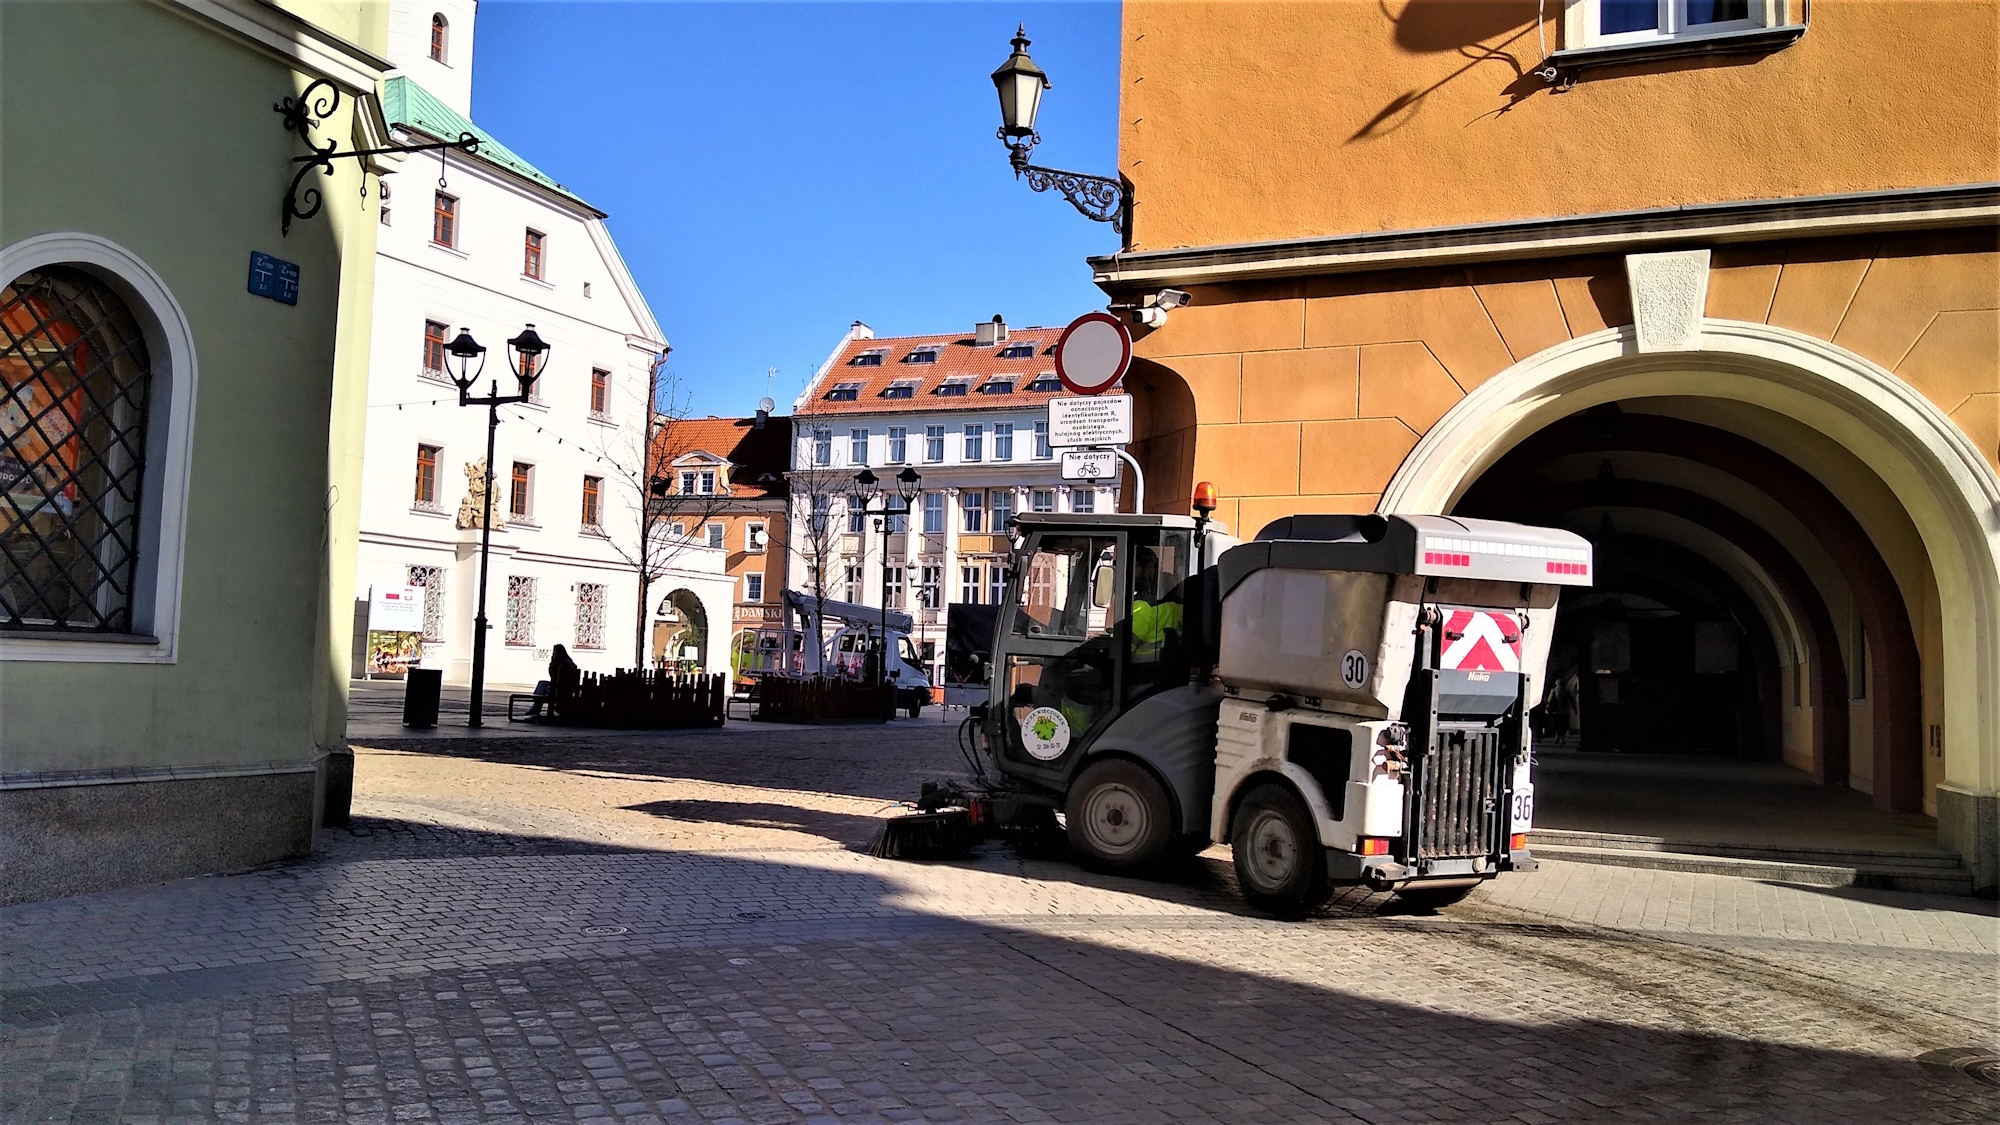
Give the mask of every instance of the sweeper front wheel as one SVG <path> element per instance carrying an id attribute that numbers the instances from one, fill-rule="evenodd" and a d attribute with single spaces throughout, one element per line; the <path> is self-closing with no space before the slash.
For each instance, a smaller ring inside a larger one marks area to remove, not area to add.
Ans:
<path id="1" fill-rule="evenodd" d="M 1065 815 L 1070 844 L 1088 866 L 1107 871 L 1132 872 L 1151 867 L 1165 857 L 1174 836 L 1172 805 L 1164 788 L 1149 770 L 1131 761 L 1111 757 L 1087 767 L 1070 788 Z"/>

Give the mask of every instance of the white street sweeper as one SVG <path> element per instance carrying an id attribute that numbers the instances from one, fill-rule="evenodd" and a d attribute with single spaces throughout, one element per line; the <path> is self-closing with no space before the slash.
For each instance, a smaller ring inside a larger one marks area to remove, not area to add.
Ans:
<path id="1" fill-rule="evenodd" d="M 1207 518 L 1213 492 L 1200 485 L 1201 516 L 1021 514 L 1009 592 L 996 623 L 987 694 L 960 732 L 976 784 L 927 786 L 914 814 L 889 821 L 875 852 L 904 857 L 951 852 L 992 831 L 1063 829 L 1080 858 L 1097 868 L 1138 873 L 1221 840 L 1230 844 L 1240 887 L 1253 906 L 1295 917 L 1322 903 L 1335 885 L 1364 884 L 1428 906 L 1446 906 L 1500 873 L 1534 868 L 1526 840 L 1534 811 L 1528 709 L 1538 701 L 1560 587 L 1589 585 L 1593 564 L 1589 541 L 1560 530 L 1444 516 L 1300 515 L 1274 521 L 1253 542 L 1237 543 Z"/>

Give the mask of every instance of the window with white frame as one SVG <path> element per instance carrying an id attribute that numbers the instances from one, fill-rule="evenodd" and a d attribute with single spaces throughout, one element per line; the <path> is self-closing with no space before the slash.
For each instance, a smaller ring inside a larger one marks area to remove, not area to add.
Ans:
<path id="1" fill-rule="evenodd" d="M 849 534 L 858 534 L 866 532 L 866 510 L 865 506 L 851 499 L 844 502 L 847 515 L 847 530 Z"/>
<path id="2" fill-rule="evenodd" d="M 921 567 L 918 594 L 919 608 L 936 610 L 941 606 L 943 566 L 933 564 L 926 564 Z"/>
<path id="3" fill-rule="evenodd" d="M 850 465 L 865 466 L 868 461 L 868 447 L 869 431 L 863 427 L 850 430 Z"/>
<path id="4" fill-rule="evenodd" d="M 847 563 L 844 568 L 843 583 L 845 592 L 844 599 L 857 604 L 861 602 L 864 596 L 862 569 L 860 563 Z"/>
<path id="5" fill-rule="evenodd" d="M 710 548 L 721 549 L 725 546 L 726 527 L 721 523 L 709 523 L 706 527 L 707 544 Z"/>
<path id="6" fill-rule="evenodd" d="M 1764 0 L 1570 0 L 1565 45 L 1598 46 L 1651 43 L 1683 37 L 1697 37 L 1737 31 L 1746 31 L 1776 23 L 1783 18 L 1783 6 Z"/>
<path id="7" fill-rule="evenodd" d="M 443 567 L 428 565 L 410 565 L 407 569 L 407 580 L 409 585 L 424 588 L 423 640 L 427 642 L 440 642 L 444 640 L 443 620 L 446 591 L 446 575 Z"/>
<path id="8" fill-rule="evenodd" d="M 698 482 L 698 473 L 694 470 L 682 470 L 679 475 L 680 481 L 680 492 L 685 495 L 691 495 L 696 493 Z"/>
<path id="9" fill-rule="evenodd" d="M 1038 489 L 1030 492 L 1030 511 L 1038 513 L 1051 513 L 1055 511 L 1055 491 Z"/>
<path id="10" fill-rule="evenodd" d="M 908 503 L 899 496 L 887 497 L 885 503 L 888 509 L 888 529 L 890 534 L 897 535 L 906 533 L 908 526 Z"/>
<path id="11" fill-rule="evenodd" d="M 746 574 L 744 589 L 745 601 L 755 603 L 763 601 L 764 593 L 764 575 L 759 573 Z"/>
<path id="12" fill-rule="evenodd" d="M 812 496 L 810 515 L 808 519 L 808 532 L 815 536 L 822 535 L 830 525 L 831 513 L 831 498 L 823 494 Z"/>
<path id="13" fill-rule="evenodd" d="M 963 564 L 960 568 L 960 591 L 958 601 L 963 604 L 979 604 L 981 600 L 982 576 L 982 567 L 977 564 Z"/>
<path id="14" fill-rule="evenodd" d="M 1012 489 L 996 489 L 991 492 L 989 508 L 990 512 L 990 529 L 995 534 L 1004 534 L 1009 531 L 1008 524 L 1012 517 L 1014 497 Z"/>
<path id="15" fill-rule="evenodd" d="M 993 426 L 993 460 L 997 462 L 1008 462 L 1012 460 L 1013 452 L 1013 438 L 1014 424 L 1007 422 L 996 422 Z"/>
<path id="16" fill-rule="evenodd" d="M 987 568 L 989 603 L 997 605 L 1004 604 L 1005 589 L 1008 577 L 1008 568 L 998 564 L 989 564 Z"/>
<path id="17" fill-rule="evenodd" d="M 1038 460 L 1047 460 L 1053 458 L 1053 452 L 1050 440 L 1049 424 L 1046 420 L 1034 422 L 1034 450 L 1033 457 Z"/>
<path id="18" fill-rule="evenodd" d="M 942 492 L 933 491 L 925 493 L 923 503 L 923 530 L 925 534 L 942 534 L 945 529 L 945 497 Z"/>
<path id="19" fill-rule="evenodd" d="M 1070 509 L 1072 513 L 1085 514 L 1095 513 L 1096 492 L 1092 489 L 1080 489 L 1071 491 L 1070 498 Z"/>
<path id="20" fill-rule="evenodd" d="M 607 602 L 606 585 L 580 582 L 576 588 L 576 600 L 574 630 L 576 648 L 587 650 L 602 650 L 605 646 L 605 629 Z"/>
<path id="21" fill-rule="evenodd" d="M 969 533 L 979 533 L 984 531 L 984 493 L 979 490 L 970 490 L 960 494 L 960 503 L 962 514 L 962 530 Z"/>
<path id="22" fill-rule="evenodd" d="M 944 461 L 945 427 L 941 424 L 925 426 L 925 461 L 931 463 L 936 463 Z"/>
<path id="23" fill-rule="evenodd" d="M 752 553 L 761 553 L 765 551 L 768 543 L 767 524 L 761 521 L 746 523 L 745 538 L 745 550 Z"/>
<path id="24" fill-rule="evenodd" d="M 984 434 L 984 424 L 968 423 L 963 426 L 963 451 L 962 460 L 968 462 L 977 462 L 983 460 Z"/>
<path id="25" fill-rule="evenodd" d="M 817 467 L 826 467 L 832 465 L 832 436 L 830 427 L 820 426 L 813 429 L 813 464 Z"/>
<path id="26" fill-rule="evenodd" d="M 901 464 L 907 461 L 907 427 L 892 426 L 887 428 L 887 464 Z"/>
<path id="27" fill-rule="evenodd" d="M 892 566 L 886 571 L 887 591 L 887 605 L 891 608 L 902 607 L 905 602 L 904 579 L 904 566 Z"/>
<path id="28" fill-rule="evenodd" d="M 532 647 L 535 642 L 536 579 L 528 576 L 508 576 L 507 583 L 504 616 L 504 643 L 509 646 Z"/>
<path id="29" fill-rule="evenodd" d="M 716 493 L 717 473 L 713 470 L 704 470 L 699 473 L 698 492 L 703 495 L 712 495 Z"/>

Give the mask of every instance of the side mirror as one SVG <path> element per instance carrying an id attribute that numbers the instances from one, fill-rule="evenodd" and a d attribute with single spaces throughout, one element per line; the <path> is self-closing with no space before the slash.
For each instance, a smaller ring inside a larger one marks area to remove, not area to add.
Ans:
<path id="1" fill-rule="evenodd" d="M 1108 563 L 1098 565 L 1093 576 L 1092 593 L 1093 605 L 1100 609 L 1108 608 L 1112 603 L 1114 588 L 1114 567 Z"/>

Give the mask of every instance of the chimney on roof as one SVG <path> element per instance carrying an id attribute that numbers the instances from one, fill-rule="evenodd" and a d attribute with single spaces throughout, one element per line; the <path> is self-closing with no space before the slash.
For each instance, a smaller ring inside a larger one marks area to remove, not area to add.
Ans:
<path id="1" fill-rule="evenodd" d="M 996 313 L 990 322 L 981 322 L 976 325 L 975 338 L 977 346 L 996 346 L 1008 340 L 1008 328 L 1002 316 Z"/>
<path id="2" fill-rule="evenodd" d="M 851 323 L 850 336 L 855 339 L 873 339 L 875 334 L 870 326 L 857 319 Z"/>

